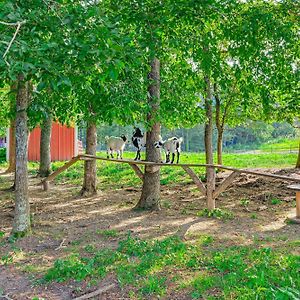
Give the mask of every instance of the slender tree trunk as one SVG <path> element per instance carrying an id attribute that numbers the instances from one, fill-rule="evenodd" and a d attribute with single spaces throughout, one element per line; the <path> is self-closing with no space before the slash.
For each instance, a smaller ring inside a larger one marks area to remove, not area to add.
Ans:
<path id="1" fill-rule="evenodd" d="M 19 74 L 18 79 L 18 88 L 16 106 L 16 165 L 15 188 L 15 212 L 12 233 L 15 236 L 23 236 L 30 231 L 30 208 L 28 196 L 28 172 L 27 168 L 28 154 L 28 145 L 27 147 L 28 139 L 27 117 L 28 95 L 28 82 L 24 82 L 24 76 Z"/>
<path id="2" fill-rule="evenodd" d="M 215 82 L 214 87 L 214 94 L 216 102 L 216 127 L 218 132 L 217 143 L 217 164 L 222 165 L 222 147 L 224 128 L 224 120 L 225 119 L 221 120 L 221 102 L 218 93 L 217 89 L 217 85 Z M 224 119 L 225 117 L 225 111 L 224 113 Z M 220 168 L 219 171 L 222 171 Z"/>
<path id="3" fill-rule="evenodd" d="M 299 144 L 299 148 L 297 161 L 296 166 L 296 168 L 300 168 L 300 141 Z"/>
<path id="4" fill-rule="evenodd" d="M 6 171 L 6 173 L 10 173 L 15 172 L 16 164 L 15 156 L 16 150 L 16 123 L 15 119 L 14 119 L 10 121 L 10 128 L 9 135 L 10 133 L 9 142 L 9 146 L 8 144 L 9 150 L 9 165 Z"/>
<path id="5" fill-rule="evenodd" d="M 222 165 L 222 153 L 223 149 L 222 145 L 223 141 L 223 129 L 220 129 L 219 131 L 218 129 L 217 145 L 217 164 Z"/>
<path id="6" fill-rule="evenodd" d="M 47 119 L 45 119 L 41 125 L 40 149 L 40 158 L 39 175 L 42 177 L 48 177 L 51 172 L 51 146 L 50 148 L 51 140 L 52 122 L 52 118 L 50 114 Z"/>
<path id="7" fill-rule="evenodd" d="M 96 165 L 96 160 L 86 160 L 84 164 L 84 180 L 82 188 L 80 194 L 83 196 L 89 196 L 97 194 L 97 190 L 96 186 L 97 182 Z M 86 146 L 86 154 L 92 155 L 96 156 L 97 140 L 97 131 L 96 124 L 92 122 L 91 122 L 87 124 Z"/>
<path id="8" fill-rule="evenodd" d="M 161 155 L 159 149 L 154 148 L 154 142 L 159 140 L 159 137 L 161 129 L 160 123 L 155 121 L 159 109 L 160 101 L 159 103 L 160 95 L 160 61 L 155 57 L 151 63 L 151 70 L 148 77 L 151 83 L 148 89 L 149 94 L 148 98 L 148 102 L 151 109 L 147 116 L 148 124 L 152 124 L 150 131 L 147 132 L 146 155 L 146 161 L 161 162 Z M 159 167 L 147 166 L 149 167 L 145 167 L 145 171 L 141 197 L 138 203 L 137 202 L 136 208 L 142 209 L 157 210 L 161 209 L 160 200 L 160 171 Z"/>
<path id="9" fill-rule="evenodd" d="M 10 173 L 15 172 L 16 164 L 15 158 L 16 148 L 16 123 L 15 116 L 13 116 L 11 120 L 10 119 L 9 143 L 8 148 L 9 146 L 9 165 L 7 171 L 6 169 L 6 173 Z M 17 84 L 15 81 L 10 87 L 10 108 L 12 115 L 16 115 L 15 114 L 15 108 L 17 89 Z"/>
<path id="10" fill-rule="evenodd" d="M 213 133 L 213 116 L 212 99 L 212 95 L 210 79 L 207 75 L 205 78 L 206 85 L 205 108 L 206 112 L 205 135 L 205 146 L 206 160 L 206 164 L 213 164 L 213 147 L 212 143 Z M 215 201 L 213 197 L 213 192 L 215 189 L 215 172 L 214 168 L 206 167 L 207 189 L 207 202 L 209 210 L 215 209 Z"/>

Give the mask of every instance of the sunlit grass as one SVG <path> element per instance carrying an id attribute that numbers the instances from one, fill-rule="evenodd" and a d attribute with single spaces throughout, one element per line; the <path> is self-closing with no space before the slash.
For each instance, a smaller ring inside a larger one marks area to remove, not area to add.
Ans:
<path id="1" fill-rule="evenodd" d="M 282 168 L 293 167 L 297 159 L 297 153 L 288 153 L 284 154 L 278 153 L 263 153 L 261 154 L 223 154 L 223 165 L 239 168 Z M 138 186 L 141 184 L 141 180 L 136 176 L 134 172 L 128 164 L 114 163 L 105 161 L 97 160 L 97 169 L 98 183 L 100 188 L 131 186 Z M 192 181 L 181 167 L 163 167 L 161 170 L 161 184 L 166 185 L 182 183 L 186 183 Z M 54 182 L 62 184 L 68 183 L 77 185 L 82 183 L 83 177 L 83 162 L 79 161 L 74 165 L 57 176 Z M 204 153 L 182 153 L 180 160 L 180 163 L 194 163 L 205 164 L 205 157 Z M 39 164 L 35 162 L 29 162 L 29 175 L 37 175 L 37 172 Z M 52 170 L 54 171 L 63 166 L 65 162 L 54 162 L 52 165 Z M 133 152 L 124 152 L 124 159 L 134 159 L 135 153 Z M 193 168 L 198 175 L 203 177 L 205 171 L 203 167 Z M 101 157 L 106 157 L 106 152 L 98 152 L 97 155 Z M 7 164 L 4 163 L 0 164 L 0 168 L 4 168 Z M 141 170 L 145 167 L 140 166 Z M 143 155 L 142 159 L 144 159 L 144 152 Z"/>
<path id="2" fill-rule="evenodd" d="M 297 157 L 297 154 L 276 154 L 224 154 L 224 165 L 239 168 L 278 168 L 293 167 Z M 128 164 L 113 163 L 105 161 L 97 160 L 97 173 L 99 185 L 103 188 L 111 186 L 117 187 L 128 186 L 139 186 L 142 182 L 136 175 Z M 192 181 L 181 167 L 163 167 L 161 170 L 161 185 L 167 185 L 181 183 L 186 183 Z M 56 183 L 61 183 L 65 182 L 77 184 L 82 183 L 83 173 L 83 162 L 78 162 L 78 163 L 62 173 L 56 178 Z M 203 153 L 184 153 L 181 157 L 180 163 L 196 163 L 205 164 L 205 157 Z M 204 168 L 193 168 L 199 176 L 203 175 L 205 172 Z M 126 152 L 123 158 L 134 158 L 134 153 Z M 60 161 L 53 164 L 53 170 L 54 170 L 63 165 Z M 106 157 L 104 152 L 100 152 L 97 156 Z"/>
<path id="3" fill-rule="evenodd" d="M 299 145 L 299 139 L 292 139 L 282 138 L 280 139 L 279 139 L 275 142 L 273 141 L 269 143 L 265 143 L 260 146 L 259 149 L 267 151 L 278 150 L 283 150 L 298 149 Z"/>
<path id="4" fill-rule="evenodd" d="M 300 279 L 299 275 L 300 257 L 285 252 L 285 250 L 273 249 L 266 247 L 257 249 L 253 246 L 235 246 L 212 249 L 215 240 L 209 236 L 203 236 L 196 245 L 184 242 L 176 236 L 166 238 L 162 240 L 143 240 L 129 236 L 125 240 L 121 240 L 117 249 L 113 251 L 107 248 L 99 250 L 94 248 L 89 250 L 87 255 L 74 254 L 65 259 L 58 259 L 45 275 L 44 280 L 62 282 L 72 279 L 79 281 L 105 278 L 109 274 L 114 273 L 122 287 L 133 286 L 141 297 L 144 295 L 163 296 L 168 294 L 168 286 L 172 281 L 172 291 L 184 290 L 184 293 L 195 299 L 299 299 L 300 293 Z"/>

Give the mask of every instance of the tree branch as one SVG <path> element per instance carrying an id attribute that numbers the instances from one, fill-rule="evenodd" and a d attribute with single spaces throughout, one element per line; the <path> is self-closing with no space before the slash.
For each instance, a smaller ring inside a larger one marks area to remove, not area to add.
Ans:
<path id="1" fill-rule="evenodd" d="M 3 55 L 3 59 L 5 60 L 6 64 L 10 65 L 9 64 L 5 59 L 5 57 L 9 51 L 12 45 L 12 44 L 16 37 L 20 29 L 21 25 L 25 23 L 26 21 L 19 22 L 15 23 L 8 23 L 0 21 L 2 22 L 0 23 L 5 25 L 12 26 L 16 26 L 17 24 L 17 28 L 10 42 L 9 43 L 7 48 L 4 54 Z"/>
<path id="2" fill-rule="evenodd" d="M 9 26 L 18 26 L 20 24 L 21 25 L 27 22 L 25 21 L 18 22 L 14 23 L 11 23 L 0 21 L 0 25 L 1 24 Z"/>

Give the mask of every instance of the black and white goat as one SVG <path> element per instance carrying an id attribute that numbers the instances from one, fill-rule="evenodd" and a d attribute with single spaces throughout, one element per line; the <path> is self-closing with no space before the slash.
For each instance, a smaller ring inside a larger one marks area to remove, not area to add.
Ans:
<path id="1" fill-rule="evenodd" d="M 106 136 L 105 138 L 107 146 L 107 157 L 108 159 L 111 155 L 111 158 L 115 158 L 113 156 L 113 152 L 116 151 L 117 153 L 117 158 L 123 159 L 123 153 L 126 143 L 127 139 L 125 135 L 121 135 L 121 137 L 116 137 L 112 136 L 110 137 Z"/>
<path id="2" fill-rule="evenodd" d="M 166 163 L 169 163 L 170 161 L 170 154 L 172 154 L 172 158 L 171 162 L 173 165 L 175 157 L 175 152 L 177 155 L 177 163 L 178 165 L 180 156 L 181 148 L 181 143 L 183 142 L 183 138 L 182 137 L 178 138 L 177 137 L 173 137 L 171 138 L 170 138 L 165 141 L 158 141 L 154 143 L 154 147 L 157 148 L 163 148 L 166 154 Z"/>
<path id="3" fill-rule="evenodd" d="M 143 134 L 139 128 L 134 128 L 133 136 L 132 137 L 132 141 L 133 145 L 137 148 L 137 151 L 136 156 L 134 160 L 140 160 L 141 158 L 141 153 L 142 148 L 146 146 L 146 132 Z"/>
<path id="4" fill-rule="evenodd" d="M 147 135 L 146 131 L 144 134 L 143 134 L 139 128 L 134 128 L 135 131 L 134 132 L 132 137 L 132 141 L 133 145 L 137 148 L 137 151 L 136 156 L 134 160 L 140 160 L 141 158 L 141 153 L 140 153 L 143 147 L 146 147 Z M 160 135 L 159 136 L 159 141 L 162 141 L 162 139 Z"/>

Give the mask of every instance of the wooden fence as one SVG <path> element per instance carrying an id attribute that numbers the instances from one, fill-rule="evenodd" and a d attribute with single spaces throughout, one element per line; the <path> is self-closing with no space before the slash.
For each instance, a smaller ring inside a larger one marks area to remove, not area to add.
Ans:
<path id="1" fill-rule="evenodd" d="M 248 174 L 283 180 L 294 182 L 299 184 L 299 190 L 300 188 L 300 178 L 296 178 L 284 176 L 244 169 L 239 169 L 222 165 L 206 164 L 195 164 L 191 163 L 183 164 L 174 164 L 143 161 L 137 161 L 129 159 L 114 159 L 95 156 L 85 154 L 81 154 L 71 159 L 71 160 L 41 181 L 45 191 L 49 189 L 49 182 L 53 180 L 57 176 L 77 162 L 79 161 L 94 160 L 99 160 L 112 162 L 116 163 L 129 164 L 137 176 L 143 181 L 144 172 L 141 170 L 140 166 L 151 167 L 154 173 L 157 168 L 166 167 L 181 167 L 190 177 L 204 196 L 208 194 L 208 189 L 210 185 L 205 185 L 194 171 L 192 167 L 201 167 L 226 170 L 231 172 L 212 192 L 213 197 L 210 201 L 208 198 L 208 209 L 215 209 L 215 199 L 224 191 L 228 188 L 235 178 L 241 174 Z M 300 198 L 296 203 L 296 209 L 297 213 L 296 218 L 300 218 Z"/>

